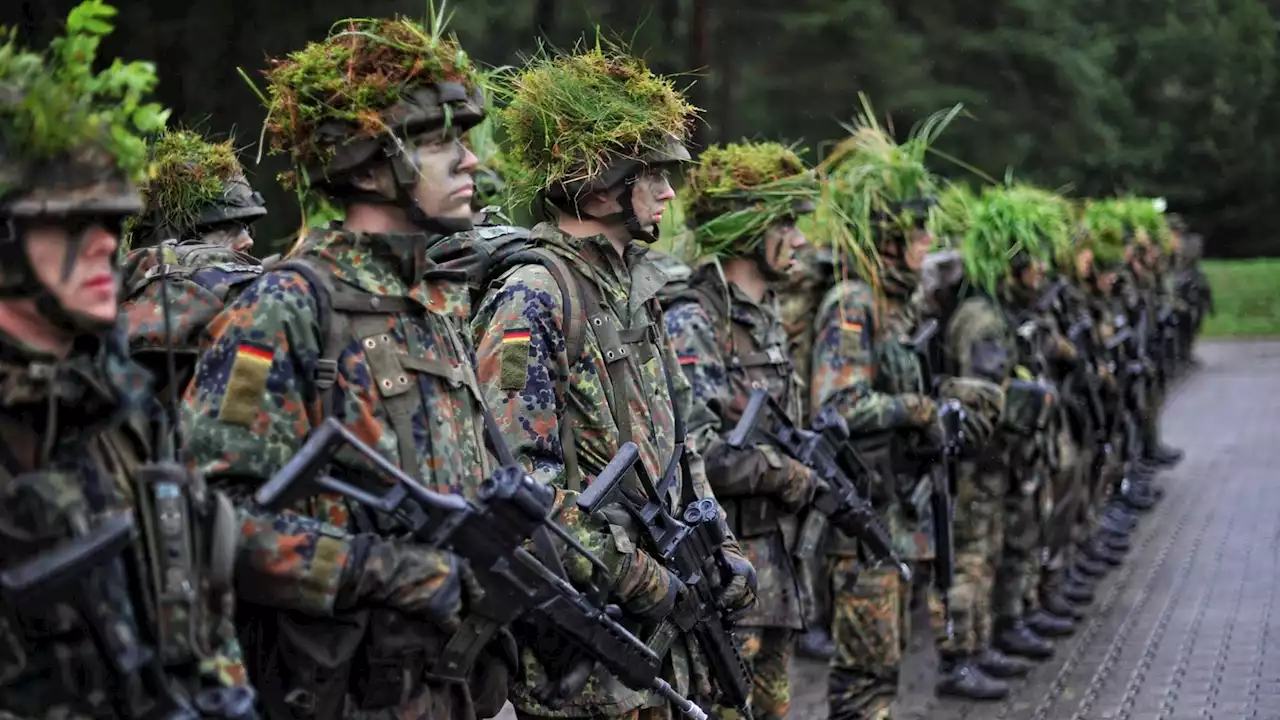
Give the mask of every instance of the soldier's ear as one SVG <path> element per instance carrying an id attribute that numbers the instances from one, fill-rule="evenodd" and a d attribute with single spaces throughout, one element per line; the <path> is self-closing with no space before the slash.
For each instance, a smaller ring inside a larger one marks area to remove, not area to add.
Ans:
<path id="1" fill-rule="evenodd" d="M 393 179 L 389 167 L 384 163 L 369 163 L 353 172 L 350 178 L 351 185 L 359 190 L 389 197 L 394 197 Z"/>

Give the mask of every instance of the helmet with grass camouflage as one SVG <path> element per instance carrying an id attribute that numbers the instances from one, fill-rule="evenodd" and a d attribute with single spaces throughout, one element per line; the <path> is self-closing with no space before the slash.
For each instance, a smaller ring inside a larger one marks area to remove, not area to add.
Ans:
<path id="1" fill-rule="evenodd" d="M 1084 243 L 1093 250 L 1095 262 L 1101 270 L 1115 269 L 1125 264 L 1126 248 L 1130 246 L 1146 246 L 1153 241 L 1163 248 L 1168 248 L 1172 236 L 1165 217 L 1152 200 L 1147 198 L 1122 197 L 1087 201 L 1082 214 L 1083 229 L 1087 237 Z"/>
<path id="2" fill-rule="evenodd" d="M 403 152 L 405 139 L 449 127 L 465 131 L 481 121 L 485 114 L 481 74 L 453 36 L 444 34 L 444 18 L 434 18 L 429 28 L 407 18 L 388 19 L 348 19 L 336 22 L 327 38 L 270 63 L 264 100 L 267 106 L 266 129 L 271 137 L 270 153 L 289 152 L 295 170 L 280 177 L 287 187 L 300 186 L 304 189 L 345 184 L 351 173 L 377 158 L 391 158 L 398 182 L 405 183 L 416 177 Z"/>
<path id="3" fill-rule="evenodd" d="M 153 145 L 153 171 L 140 188 L 147 206 L 138 224 L 160 239 L 175 238 L 181 240 L 191 239 L 207 228 L 223 223 L 236 221 L 248 223 L 268 214 L 262 196 L 249 185 L 231 140 L 211 143 L 192 130 L 171 130 L 160 135 Z"/>
<path id="4" fill-rule="evenodd" d="M 648 167 L 680 164 L 692 159 L 685 144 L 697 111 L 669 79 L 653 74 L 642 61 L 612 47 L 605 49 L 598 44 L 572 54 L 535 57 L 526 68 L 505 78 L 505 89 L 510 101 L 499 116 L 508 141 L 508 158 L 519 180 L 513 183 L 516 199 L 527 202 L 540 194 L 565 204 L 585 194 L 614 188 Z"/>
<path id="5" fill-rule="evenodd" d="M 826 217 L 824 225 L 842 256 L 855 259 L 860 275 L 876 286 L 881 268 L 880 253 L 887 243 L 900 241 L 916 230 L 925 229 L 936 213 L 936 198 L 942 183 L 925 165 L 925 157 L 934 141 L 960 112 L 960 106 L 933 115 L 913 129 L 905 141 L 898 143 L 878 121 L 867 99 L 862 97 L 863 111 L 852 123 L 844 126 L 850 135 L 835 146 L 818 168 L 819 177 L 823 179 L 823 197 L 818 214 Z"/>
<path id="6" fill-rule="evenodd" d="M 700 256 L 749 255 L 756 251 L 766 230 L 777 222 L 814 212 L 818 188 L 815 175 L 792 149 L 777 143 L 741 143 L 708 147 L 686 174 L 685 208 L 687 224 L 693 232 L 695 245 Z"/>
<path id="7" fill-rule="evenodd" d="M 22 226 L 30 221 L 82 227 L 87 220 L 115 228 L 126 218 L 144 207 L 135 183 L 146 174 L 148 155 L 144 135 L 162 128 L 169 112 L 143 100 L 157 80 L 151 63 L 118 61 L 96 74 L 93 70 L 99 43 L 113 29 L 110 21 L 117 11 L 100 0 L 86 0 L 68 14 L 64 33 L 43 53 L 20 47 L 14 29 L 0 29 L 0 297 L 52 298 L 37 278 L 21 242 Z M 74 245 L 64 272 L 69 272 L 74 256 Z M 82 236 L 75 231 L 70 239 L 77 244 Z"/>
<path id="8" fill-rule="evenodd" d="M 967 281 L 992 295 L 1018 272 L 1033 262 L 1049 264 L 1070 245 L 1072 228 L 1072 209 L 1068 200 L 1051 192 L 1023 184 L 988 187 L 975 199 L 970 207 L 960 245 Z"/>

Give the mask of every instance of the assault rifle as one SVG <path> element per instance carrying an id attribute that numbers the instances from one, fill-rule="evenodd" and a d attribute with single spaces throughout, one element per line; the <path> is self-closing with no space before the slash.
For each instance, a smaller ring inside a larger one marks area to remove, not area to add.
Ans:
<path id="1" fill-rule="evenodd" d="M 474 502 L 455 495 L 444 495 L 428 490 L 331 418 L 315 429 L 294 457 L 254 496 L 257 503 L 276 512 L 319 493 L 337 493 L 372 509 L 405 520 L 416 540 L 428 547 L 446 549 L 466 559 L 485 592 L 483 600 L 473 611 L 496 628 L 523 618 L 550 629 L 592 660 L 581 673 L 561 678 L 539 692 L 549 700 L 566 699 L 587 680 L 597 662 L 631 689 L 657 691 L 688 717 L 706 720 L 707 714 L 661 679 L 661 660 L 655 652 L 613 618 L 620 612 L 613 606 L 601 607 L 601 591 L 594 600 L 569 583 L 547 532 L 553 533 L 590 562 L 597 572 L 608 572 L 601 562 L 549 517 L 555 502 L 554 490 L 531 479 L 501 445 L 497 449 L 502 466 L 481 484 Z M 361 486 L 323 474 L 338 452 L 349 448 L 371 464 L 379 477 Z M 627 443 L 596 481 L 616 482 L 639 458 L 633 443 Z M 467 671 L 463 663 L 446 660 L 442 675 Z M 532 539 L 538 556 L 522 547 Z M 489 417 L 491 442 L 498 443 Z"/>
<path id="2" fill-rule="evenodd" d="M 665 503 L 677 476 L 679 458 L 674 456 L 661 482 L 655 486 L 643 462 L 639 461 L 637 447 L 629 441 L 577 499 L 577 506 L 582 513 L 592 514 L 616 503 L 641 525 L 646 551 L 683 582 L 686 590 L 669 617 L 661 623 L 651 644 L 668 645 L 676 630 L 693 636 L 707 663 L 721 696 L 721 704 L 736 707 L 747 719 L 751 717 L 748 707 L 751 685 L 750 673 L 733 638 L 731 623 L 722 608 L 719 597 L 723 589 L 722 579 L 732 571 L 721 547 L 728 535 L 716 500 L 709 498 L 689 501 L 679 519 L 669 513 Z M 626 467 L 634 469 L 643 495 L 622 483 Z"/>
<path id="3" fill-rule="evenodd" d="M 866 496 L 866 487 L 873 472 L 851 447 L 847 423 L 832 406 L 825 408 L 816 416 L 812 430 L 799 429 L 765 388 L 756 388 L 751 394 L 742 415 L 726 442 L 730 448 L 742 449 L 753 439 L 772 445 L 812 470 L 826 485 L 815 496 L 812 506 L 845 535 L 862 541 L 878 561 L 887 561 L 895 565 L 904 581 L 911 581 L 910 569 L 894 553 L 890 536 Z"/>

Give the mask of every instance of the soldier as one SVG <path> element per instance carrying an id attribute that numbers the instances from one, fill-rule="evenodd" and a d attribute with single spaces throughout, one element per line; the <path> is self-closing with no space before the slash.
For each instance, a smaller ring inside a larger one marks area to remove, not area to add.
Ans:
<path id="1" fill-rule="evenodd" d="M 868 111 L 851 137 L 842 142 L 824 163 L 827 198 L 819 209 L 832 215 L 823 225 L 831 233 L 845 280 L 837 283 L 821 302 L 815 321 L 811 399 L 812 410 L 833 406 L 844 416 L 854 437 L 887 434 L 913 448 L 936 445 L 940 433 L 937 406 L 925 384 L 918 358 L 905 344 L 919 322 L 917 287 L 924 258 L 934 240 L 925 228 L 929 200 L 937 185 L 922 162 L 933 132 L 917 132 L 901 146 L 893 142 Z M 860 568 L 869 557 L 854 541 L 835 532 L 829 547 L 835 655 L 832 659 L 828 693 L 831 719 L 888 718 L 897 689 L 902 652 L 906 644 L 910 585 L 889 567 Z M 871 498 L 891 532 L 897 554 L 908 561 L 927 562 L 933 557 L 929 507 L 929 480 L 921 463 L 887 465 L 875 459 L 881 478 L 870 490 Z M 937 131 L 959 110 L 921 126 Z M 970 435 L 984 437 L 976 411 Z M 849 268 L 855 258 L 865 259 L 861 265 Z"/>
<path id="2" fill-rule="evenodd" d="M 665 207 L 674 196 L 667 172 L 690 157 L 683 144 L 694 112 L 668 80 L 654 75 L 638 60 L 594 44 L 578 54 L 536 58 L 511 80 L 510 102 L 501 116 L 509 143 L 509 160 L 520 167 L 520 196 L 538 195 L 538 206 L 554 219 L 533 227 L 527 246 L 499 265 L 472 322 L 477 339 L 478 371 L 486 398 L 510 447 L 534 477 L 562 491 L 566 508 L 627 441 L 636 443 L 644 470 L 653 478 L 662 477 L 674 461 L 684 465 L 666 502 L 671 511 L 696 497 L 712 498 L 697 454 L 682 451 L 681 420 L 692 408 L 690 389 L 666 336 L 656 295 L 666 279 L 645 257 Z M 589 547 L 603 554 L 613 573 L 609 589 L 620 602 L 629 622 L 662 623 L 682 593 L 683 583 L 645 550 L 636 521 L 612 508 L 585 518 L 571 510 L 565 518 Z M 628 690 L 609 674 L 597 669 L 581 694 L 552 709 L 534 690 L 552 670 L 539 659 L 540 639 L 532 632 L 522 638 L 523 681 L 513 689 L 512 700 L 520 717 L 667 718 L 672 711 L 658 695 Z M 688 634 L 669 635 L 668 676 L 678 691 L 703 696 L 711 692 L 696 665 Z M 754 571 L 730 536 L 724 547 L 731 568 L 720 603 L 727 613 L 743 609 L 754 600 Z"/>
<path id="3" fill-rule="evenodd" d="M 471 496 L 492 469 L 484 444 L 484 416 L 465 329 L 470 307 L 465 277 L 436 267 L 426 254 L 445 234 L 469 229 L 476 157 L 461 143 L 463 134 L 484 116 L 476 69 L 452 37 L 404 18 L 342 20 L 328 38 L 271 63 L 266 94 L 272 152 L 288 151 L 295 168 L 289 182 L 344 209 L 344 222 L 308 233 L 286 260 L 248 287 L 215 321 L 185 399 L 184 418 L 191 456 L 211 482 L 235 495 L 242 516 L 238 579 L 246 600 L 241 627 L 269 717 L 476 718 L 499 712 L 515 657 L 492 624 L 468 611 L 473 599 L 454 555 L 405 541 L 402 525 L 359 503 L 323 496 L 299 504 L 295 512 L 268 513 L 252 502 L 252 492 L 281 469 L 314 427 L 331 418 L 430 490 Z M 339 454 L 325 472 L 358 485 L 361 477 L 377 478 L 373 462 L 352 454 Z"/>
<path id="4" fill-rule="evenodd" d="M 752 670 L 752 714 L 760 720 L 780 720 L 787 716 L 790 700 L 789 665 L 795 633 L 804 628 L 797 575 L 792 557 L 800 525 L 796 514 L 808 504 L 816 488 L 816 478 L 808 468 L 766 444 L 734 451 L 722 441 L 741 415 L 752 389 L 764 386 L 792 418 L 800 418 L 799 389 L 787 351 L 787 337 L 780 320 L 776 289 L 793 265 L 793 253 L 804 246 L 805 237 L 795 224 L 797 216 L 813 211 L 817 184 L 794 151 L 773 142 L 708 147 L 688 176 L 687 206 L 699 256 L 712 259 L 672 292 L 665 315 L 667 331 L 696 398 L 716 412 L 703 427 L 690 427 L 691 442 L 705 460 L 708 479 L 758 576 L 758 603 L 738 621 L 737 635 Z M 720 718 L 737 718 L 733 710 L 721 710 Z"/>
<path id="5" fill-rule="evenodd" d="M 128 320 L 131 353 L 176 392 L 181 392 L 189 381 L 204 328 L 238 292 L 262 273 L 261 263 L 247 252 L 252 246 L 251 224 L 268 213 L 259 194 L 250 188 L 230 140 L 213 144 L 190 130 L 168 130 L 153 143 L 154 169 L 141 188 L 147 207 L 134 221 L 131 234 L 134 248 L 123 261 L 124 290 L 122 307 Z M 168 378 L 168 361 L 177 354 L 176 378 Z"/>
<path id="6" fill-rule="evenodd" d="M 232 625 L 231 559 L 236 541 L 233 512 L 226 498 L 174 463 L 165 414 L 154 400 L 149 373 L 129 359 L 123 327 L 118 322 L 118 250 L 122 223 L 143 208 L 135 183 L 146 174 L 146 147 L 142 135 L 161 129 L 169 112 L 144 101 L 157 81 L 152 64 L 118 62 L 94 75 L 96 48 L 110 32 L 114 7 L 86 2 L 70 12 L 66 33 L 45 53 L 20 47 L 14 31 L 0 31 L 0 259 L 0 374 L 6 389 L 0 405 L 0 518 L 4 659 L 0 663 L 0 707 L 6 717 L 220 717 L 250 720 L 255 716 Z"/>

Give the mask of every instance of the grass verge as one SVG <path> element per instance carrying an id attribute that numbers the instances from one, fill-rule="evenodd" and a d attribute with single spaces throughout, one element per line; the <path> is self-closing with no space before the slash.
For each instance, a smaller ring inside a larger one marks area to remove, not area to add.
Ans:
<path id="1" fill-rule="evenodd" d="M 1280 259 L 1255 259 L 1251 260 L 1203 260 L 1203 266 L 1213 291 L 1215 310 L 1214 314 L 1206 319 L 1203 331 L 1205 337 L 1247 337 L 1280 336 Z"/>

